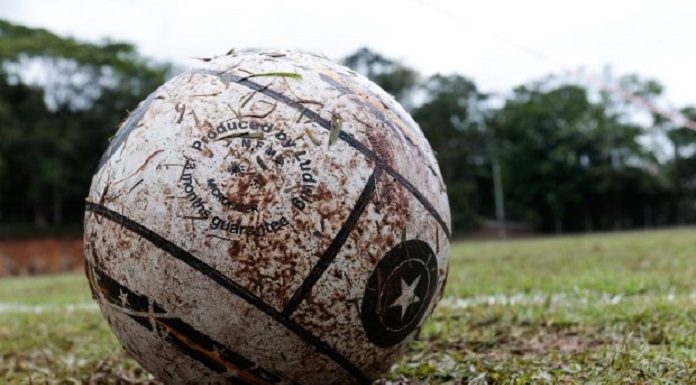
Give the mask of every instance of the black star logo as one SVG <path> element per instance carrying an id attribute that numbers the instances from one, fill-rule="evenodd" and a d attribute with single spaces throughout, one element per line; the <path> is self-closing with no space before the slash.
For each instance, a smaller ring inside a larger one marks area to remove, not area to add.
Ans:
<path id="1" fill-rule="evenodd" d="M 394 345 L 400 342 L 410 335 L 420 324 L 425 313 L 429 307 L 439 283 L 437 260 L 432 248 L 425 241 L 415 240 L 408 240 L 401 243 L 385 254 L 372 273 L 367 284 L 361 308 L 361 316 L 366 334 L 371 341 L 377 346 L 386 347 Z"/>

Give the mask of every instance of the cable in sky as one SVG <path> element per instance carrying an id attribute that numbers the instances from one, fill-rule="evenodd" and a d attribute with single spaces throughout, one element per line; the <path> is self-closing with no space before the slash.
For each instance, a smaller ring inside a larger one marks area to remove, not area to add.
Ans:
<path id="1" fill-rule="evenodd" d="M 626 100 L 665 118 L 680 126 L 696 130 L 696 121 L 689 119 L 681 113 L 663 108 L 658 106 L 652 102 L 614 84 L 610 84 L 589 75 L 583 76 L 577 71 L 571 69 L 571 67 L 559 60 L 541 51 L 517 42 L 499 34 L 495 33 L 489 34 L 504 44 L 514 48 L 524 53 L 529 56 L 554 65 L 560 68 L 565 72 L 573 75 L 586 85 L 612 93 Z M 456 22 L 458 27 L 466 26 L 466 21 L 455 14 L 444 9 L 422 0 L 413 0 L 414 2 Z"/>

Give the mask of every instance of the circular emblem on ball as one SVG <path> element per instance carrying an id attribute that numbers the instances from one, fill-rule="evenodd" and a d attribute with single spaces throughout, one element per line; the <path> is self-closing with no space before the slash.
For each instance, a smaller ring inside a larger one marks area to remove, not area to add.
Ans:
<path id="1" fill-rule="evenodd" d="M 395 345 L 402 341 L 418 327 L 434 296 L 438 283 L 438 271 L 436 257 L 432 249 L 426 242 L 418 240 L 408 240 L 401 243 L 386 253 L 374 270 L 368 280 L 361 308 L 361 315 L 364 328 L 367 335 L 371 342 L 380 347 L 387 347 Z"/>

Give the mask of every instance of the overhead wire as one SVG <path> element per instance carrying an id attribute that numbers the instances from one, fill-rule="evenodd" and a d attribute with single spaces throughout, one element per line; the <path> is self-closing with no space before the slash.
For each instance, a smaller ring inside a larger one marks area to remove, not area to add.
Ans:
<path id="1" fill-rule="evenodd" d="M 547 53 L 518 42 L 496 32 L 488 34 L 502 43 L 538 60 L 554 65 L 564 71 L 564 72 L 573 76 L 581 82 L 593 88 L 608 92 L 666 119 L 674 123 L 679 126 L 691 129 L 696 131 L 696 121 L 688 118 L 683 114 L 677 111 L 661 107 L 649 100 L 633 92 L 627 90 L 616 84 L 605 81 L 594 76 L 584 74 L 580 71 L 574 69 Z M 411 0 L 416 3 L 453 21 L 460 27 L 468 23 L 464 19 L 454 13 L 423 0 Z"/>

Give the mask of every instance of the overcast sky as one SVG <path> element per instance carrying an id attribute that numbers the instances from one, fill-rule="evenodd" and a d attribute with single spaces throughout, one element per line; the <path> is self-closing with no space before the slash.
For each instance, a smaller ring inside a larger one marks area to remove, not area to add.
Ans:
<path id="1" fill-rule="evenodd" d="M 482 90 L 488 92 L 507 92 L 514 86 L 552 72 L 563 73 L 565 69 L 581 67 L 600 75 L 605 65 L 610 65 L 614 74 L 635 73 L 656 78 L 667 86 L 666 97 L 676 106 L 696 103 L 696 44 L 696 1 L 585 0 L 572 2 L 553 0 L 498 1 L 426 0 L 277 1 L 197 0 L 0 0 L 0 17 L 31 26 L 46 28 L 60 34 L 93 41 L 108 37 L 135 43 L 144 55 L 189 67 L 196 64 L 188 57 L 205 57 L 225 53 L 231 48 L 289 48 L 316 51 L 336 60 L 362 46 L 368 46 L 388 56 L 400 59 L 425 74 L 457 72 L 473 78 Z"/>

